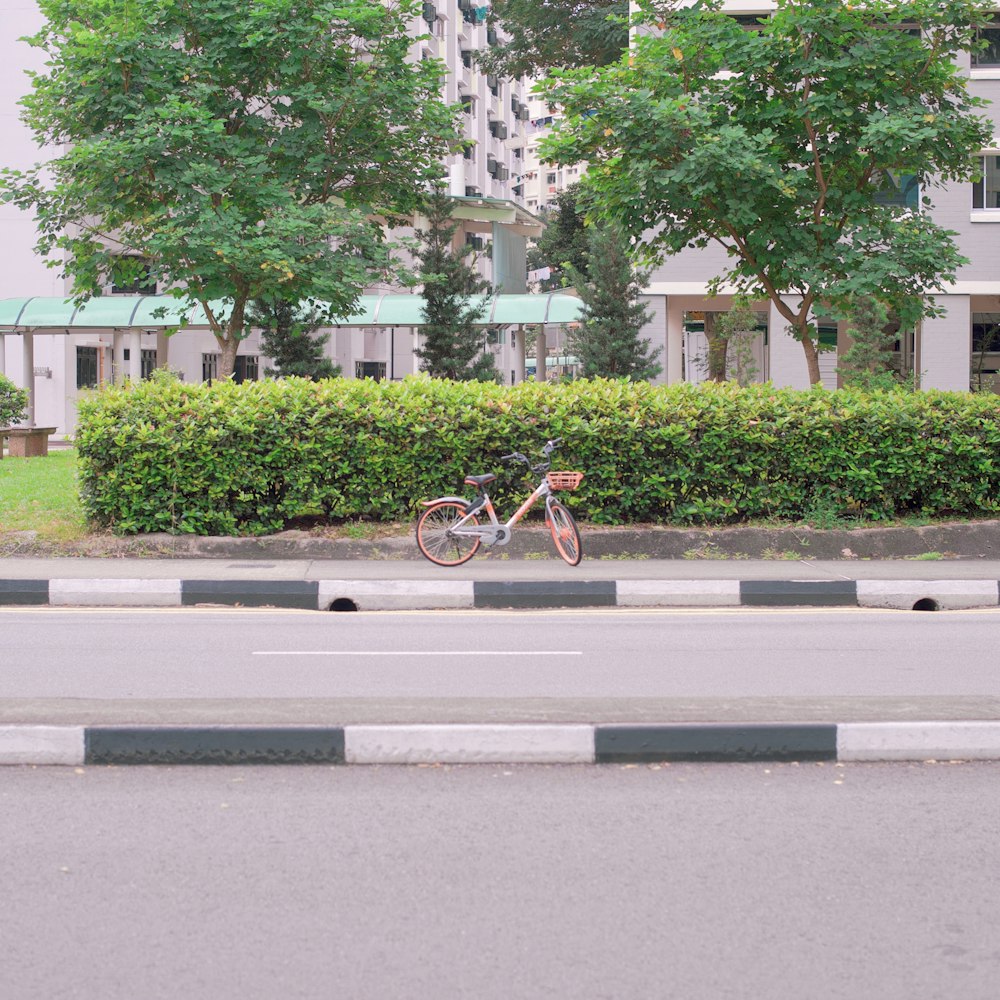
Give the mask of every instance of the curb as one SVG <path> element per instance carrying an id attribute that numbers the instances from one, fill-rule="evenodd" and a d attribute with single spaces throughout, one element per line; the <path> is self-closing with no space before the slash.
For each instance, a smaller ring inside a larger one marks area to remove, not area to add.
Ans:
<path id="1" fill-rule="evenodd" d="M 122 578 L 54 579 L 0 579 L 0 605 L 79 607 L 174 607 L 208 605 L 319 610 L 416 610 L 456 608 L 647 607 L 860 607 L 905 610 L 956 610 L 1000 606 L 1000 581 L 994 579 L 962 580 L 700 580 L 432 581 L 412 580 L 202 580 Z"/>
<path id="2" fill-rule="evenodd" d="M 411 611 L 448 608 L 739 607 L 850 607 L 932 611 L 1000 607 L 1000 580 L 520 580 L 502 581 L 440 580 L 191 580 L 119 578 L 57 579 L 0 579 L 0 605 L 46 605 L 54 607 L 194 607 L 200 605 L 255 608 L 297 608 L 315 611 Z"/>
<path id="3" fill-rule="evenodd" d="M 1000 722 L 979 722 L 682 724 L 638 725 L 589 724 L 369 725 L 322 727 L 151 727 L 0 726 L 0 765 L 301 764 L 585 763 L 863 761 L 1000 760 Z"/>

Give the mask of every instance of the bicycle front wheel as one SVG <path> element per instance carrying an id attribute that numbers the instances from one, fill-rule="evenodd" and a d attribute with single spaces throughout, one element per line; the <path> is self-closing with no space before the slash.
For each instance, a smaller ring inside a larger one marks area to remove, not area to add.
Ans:
<path id="1" fill-rule="evenodd" d="M 428 560 L 440 566 L 456 566 L 468 562 L 479 548 L 482 540 L 478 537 L 451 534 L 452 530 L 465 515 L 464 505 L 454 501 L 443 501 L 426 509 L 418 520 L 416 528 L 416 539 L 419 550 Z M 478 520 L 474 514 L 465 524 L 470 527 L 478 525 Z"/>
<path id="2" fill-rule="evenodd" d="M 555 546 L 559 554 L 569 565 L 574 566 L 578 565 L 582 558 L 582 545 L 581 538 L 574 519 L 570 512 L 558 501 L 551 501 L 548 507 L 549 525 Z"/>

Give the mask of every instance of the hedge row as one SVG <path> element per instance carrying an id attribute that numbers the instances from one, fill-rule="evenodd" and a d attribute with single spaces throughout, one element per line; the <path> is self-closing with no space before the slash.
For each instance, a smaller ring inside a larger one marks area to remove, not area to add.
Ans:
<path id="1" fill-rule="evenodd" d="M 799 519 L 815 509 L 882 520 L 906 515 L 983 516 L 1000 511 L 1000 400 L 995 396 L 937 392 L 902 394 L 778 390 L 767 385 L 743 389 L 732 384 L 666 387 L 598 380 L 559 384 L 524 383 L 513 388 L 412 378 L 396 384 L 337 379 L 316 383 L 300 380 L 194 385 L 161 379 L 103 392 L 80 404 L 79 441 L 83 506 L 92 520 L 121 533 L 161 531 L 207 534 L 259 534 L 271 532 L 304 515 L 389 520 L 414 516 L 421 499 L 469 491 L 461 482 L 465 473 L 501 472 L 495 493 L 502 514 L 525 492 L 524 478 L 503 472 L 497 457 L 514 449 L 535 454 L 548 437 L 566 439 L 554 466 L 586 472 L 583 488 L 567 499 L 576 514 L 605 525 L 641 521 L 683 524 L 722 524 L 762 518 Z"/>

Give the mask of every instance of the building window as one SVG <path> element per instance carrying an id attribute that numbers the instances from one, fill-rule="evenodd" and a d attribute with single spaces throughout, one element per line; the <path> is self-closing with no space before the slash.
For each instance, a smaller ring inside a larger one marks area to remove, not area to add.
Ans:
<path id="1" fill-rule="evenodd" d="M 556 183 L 556 172 L 551 172 L 547 174 L 546 183 L 552 185 Z"/>
<path id="2" fill-rule="evenodd" d="M 1000 353 L 1000 313 L 972 313 L 972 349 L 975 354 Z"/>
<path id="3" fill-rule="evenodd" d="M 978 32 L 979 40 L 986 45 L 981 51 L 972 53 L 972 67 L 1000 67 L 1000 15 L 994 14 L 990 26 L 982 29 Z"/>
<path id="4" fill-rule="evenodd" d="M 730 14 L 730 17 L 745 30 L 752 31 L 760 31 L 764 25 L 762 24 L 771 18 L 769 13 L 763 12 L 762 13 Z"/>
<path id="5" fill-rule="evenodd" d="M 207 382 L 211 382 L 218 377 L 218 365 L 219 355 L 214 353 L 202 353 L 202 381 Z"/>
<path id="6" fill-rule="evenodd" d="M 154 349 L 142 349 L 141 354 L 141 378 L 146 379 L 150 377 L 152 373 L 157 367 L 157 351 Z"/>
<path id="7" fill-rule="evenodd" d="M 355 377 L 359 379 L 373 379 L 380 382 L 386 378 L 386 363 L 374 361 L 355 361 Z"/>
<path id="8" fill-rule="evenodd" d="M 885 171 L 881 184 L 875 195 L 875 203 L 883 205 L 909 208 L 915 211 L 919 209 L 920 191 L 919 179 L 914 175 L 908 174 L 895 175 Z"/>
<path id="9" fill-rule="evenodd" d="M 76 383 L 77 389 L 96 388 L 99 380 L 98 355 L 98 348 L 92 347 L 78 347 L 76 349 Z"/>
<path id="10" fill-rule="evenodd" d="M 489 328 L 487 331 L 487 344 L 490 346 L 496 346 L 505 344 L 506 340 L 506 330 L 499 328 Z"/>
<path id="11" fill-rule="evenodd" d="M 248 355 L 244 356 L 238 356 L 235 360 L 234 381 L 239 384 L 245 381 L 254 381 L 259 380 L 259 357 L 256 355 Z"/>
<path id="12" fill-rule="evenodd" d="M 973 209 L 995 210 L 1000 209 L 1000 156 L 993 154 L 979 157 L 979 164 L 981 179 L 973 182 Z"/>

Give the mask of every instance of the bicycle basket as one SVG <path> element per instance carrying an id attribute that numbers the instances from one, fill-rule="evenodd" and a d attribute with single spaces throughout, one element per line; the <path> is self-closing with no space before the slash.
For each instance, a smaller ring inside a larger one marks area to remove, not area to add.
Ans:
<path id="1" fill-rule="evenodd" d="M 574 490 L 578 488 L 584 477 L 584 473 L 578 472 L 561 471 L 557 472 L 548 472 L 546 476 L 550 489 L 555 490 Z"/>

